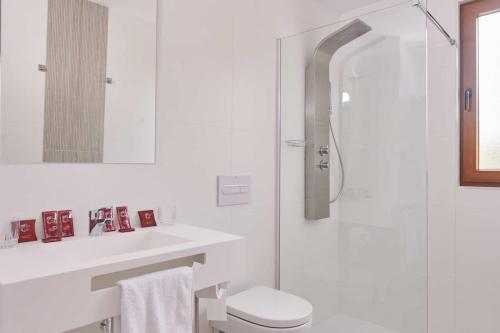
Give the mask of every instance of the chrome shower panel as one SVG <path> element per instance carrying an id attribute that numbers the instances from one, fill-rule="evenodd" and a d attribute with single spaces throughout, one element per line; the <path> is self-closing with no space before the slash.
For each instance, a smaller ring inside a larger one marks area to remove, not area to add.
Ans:
<path id="1" fill-rule="evenodd" d="M 330 218 L 330 154 L 331 150 L 329 146 L 331 103 L 330 64 L 333 56 L 340 48 L 372 30 L 370 26 L 360 20 L 356 19 L 339 30 L 333 33 L 321 41 L 314 52 L 312 60 L 306 71 L 305 133 L 306 137 L 305 179 L 305 217 L 309 220 L 318 220 Z"/>

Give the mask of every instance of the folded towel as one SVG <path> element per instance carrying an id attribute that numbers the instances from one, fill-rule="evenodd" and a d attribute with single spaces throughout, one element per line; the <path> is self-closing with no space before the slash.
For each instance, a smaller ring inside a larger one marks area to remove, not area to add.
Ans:
<path id="1" fill-rule="evenodd" d="M 156 273 L 117 282 L 121 287 L 121 333 L 192 333 L 192 280 L 193 272 L 191 267 L 182 267 Z"/>

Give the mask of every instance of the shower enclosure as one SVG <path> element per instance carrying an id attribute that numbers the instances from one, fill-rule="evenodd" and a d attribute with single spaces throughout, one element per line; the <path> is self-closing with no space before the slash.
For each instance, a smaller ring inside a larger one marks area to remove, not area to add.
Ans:
<path id="1" fill-rule="evenodd" d="M 279 240 L 279 260 L 278 283 L 280 288 L 309 300 L 314 306 L 314 333 L 425 333 L 427 325 L 427 254 L 426 67 L 426 17 L 408 1 L 280 40 L 280 73 Z"/>

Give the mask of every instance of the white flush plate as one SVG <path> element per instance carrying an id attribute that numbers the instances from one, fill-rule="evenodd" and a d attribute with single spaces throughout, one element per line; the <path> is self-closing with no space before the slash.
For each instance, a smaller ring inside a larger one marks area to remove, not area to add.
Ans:
<path id="1" fill-rule="evenodd" d="M 242 205 L 250 203 L 251 181 L 251 176 L 218 176 L 218 197 L 217 206 L 223 206 Z"/>

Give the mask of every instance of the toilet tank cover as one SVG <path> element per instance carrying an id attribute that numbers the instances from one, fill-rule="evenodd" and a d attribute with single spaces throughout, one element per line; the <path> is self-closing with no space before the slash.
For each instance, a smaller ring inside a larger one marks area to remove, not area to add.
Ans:
<path id="1" fill-rule="evenodd" d="M 274 328 L 288 328 L 300 326 L 312 320 L 312 305 L 305 300 L 296 296 L 271 288 L 260 286 L 245 291 L 230 297 L 227 300 L 227 312 L 232 315 L 244 320 L 263 326 Z"/>

